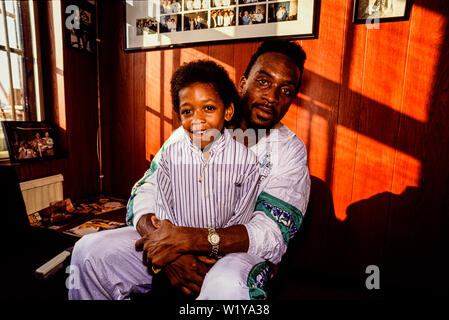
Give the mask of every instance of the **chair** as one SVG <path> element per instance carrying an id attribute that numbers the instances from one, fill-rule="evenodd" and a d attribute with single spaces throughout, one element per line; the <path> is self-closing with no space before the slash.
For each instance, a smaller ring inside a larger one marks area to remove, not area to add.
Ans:
<path id="1" fill-rule="evenodd" d="M 35 277 L 34 273 L 37 268 L 67 248 L 72 247 L 79 238 L 51 230 L 36 227 L 32 227 L 29 223 L 17 175 L 13 166 L 9 165 L 0 165 L 0 192 L 1 196 L 0 209 L 3 229 L 0 233 L 0 237 L 2 245 L 2 273 L 3 277 L 0 299 L 14 300 L 19 299 L 59 299 L 66 300 L 68 291 L 65 287 L 65 278 L 69 276 L 62 270 L 45 280 L 40 280 Z"/>

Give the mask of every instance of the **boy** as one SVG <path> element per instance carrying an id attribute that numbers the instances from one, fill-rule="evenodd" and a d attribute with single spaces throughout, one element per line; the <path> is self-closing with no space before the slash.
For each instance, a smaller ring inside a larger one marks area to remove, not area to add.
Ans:
<path id="1" fill-rule="evenodd" d="M 224 130 L 225 122 L 230 122 L 234 114 L 234 105 L 238 100 L 238 94 L 226 71 L 214 62 L 201 60 L 186 64 L 177 70 L 171 79 L 171 92 L 174 109 L 178 115 L 184 131 L 184 137 L 166 148 L 162 153 L 157 176 L 156 218 L 160 220 L 167 219 L 178 226 L 210 228 L 212 233 L 214 228 L 221 228 L 240 223 L 246 223 L 251 219 L 257 195 L 258 173 L 258 163 L 255 154 L 238 142 L 233 139 L 228 131 Z M 217 244 L 213 257 L 219 258 L 219 248 Z M 158 221 L 154 219 L 156 226 Z"/>

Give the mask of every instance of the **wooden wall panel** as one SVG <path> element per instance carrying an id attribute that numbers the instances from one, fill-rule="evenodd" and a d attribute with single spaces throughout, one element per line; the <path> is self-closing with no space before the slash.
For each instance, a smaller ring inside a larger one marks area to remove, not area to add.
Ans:
<path id="1" fill-rule="evenodd" d="M 312 177 L 312 188 L 320 190 L 326 187 L 330 190 L 330 175 L 333 162 L 333 145 L 339 105 L 340 83 L 340 76 L 343 60 L 344 42 L 346 11 L 346 5 L 342 2 L 333 2 L 321 7 L 320 20 L 320 34 L 319 39 L 312 41 L 304 40 L 300 42 L 307 55 L 303 82 L 298 101 L 299 108 L 297 116 L 297 135 L 304 140 L 308 148 L 309 154 L 309 167 Z M 318 217 L 310 217 L 314 223 L 316 235 L 313 246 L 307 251 L 308 263 L 320 271 L 326 269 L 325 265 L 332 265 L 335 270 L 341 270 L 341 250 L 344 249 L 341 244 L 341 232 L 335 232 L 335 227 L 330 225 L 335 218 L 334 209 L 319 213 L 313 212 Z M 322 201 L 326 202 L 327 196 Z"/>
<path id="2" fill-rule="evenodd" d="M 134 74 L 135 70 L 134 59 L 134 54 L 125 53 L 123 49 L 123 37 L 122 24 L 112 23 L 109 21 L 121 21 L 123 17 L 121 3 L 115 2 L 101 2 L 100 11 L 109 12 L 107 16 L 101 16 L 100 23 L 100 28 L 102 36 L 101 52 L 102 98 L 102 128 L 103 132 L 105 188 L 106 194 L 117 195 L 128 198 L 131 186 L 136 181 L 133 157 L 136 147 L 133 141 L 135 124 L 134 111 L 134 87 Z M 108 159 L 115 159 L 113 162 Z"/>
<path id="3" fill-rule="evenodd" d="M 63 158 L 15 166 L 20 180 L 24 181 L 61 173 L 64 177 L 64 197 L 76 200 L 85 197 L 98 195 L 99 189 L 98 168 L 96 154 L 97 111 L 96 56 L 71 49 L 67 45 L 65 35 L 65 29 L 61 29 L 63 40 L 62 47 L 63 67 L 59 68 L 56 64 L 56 52 L 55 41 L 59 38 L 54 35 L 53 10 L 53 2 L 49 1 L 37 1 L 40 36 L 40 45 L 43 50 L 42 57 L 43 88 L 44 94 L 45 120 L 56 122 L 59 143 L 63 153 Z M 64 17 L 66 1 L 61 1 L 61 17 Z M 65 97 L 62 101 L 59 97 Z"/>
<path id="4" fill-rule="evenodd" d="M 437 70 L 436 71 L 439 56 L 441 35 L 434 31 L 441 28 L 441 14 L 416 5 L 411 16 L 413 23 L 410 28 L 410 34 L 409 47 L 407 53 L 404 87 L 404 94 L 400 117 L 397 147 L 395 158 L 392 186 L 393 195 L 391 200 L 386 237 L 385 254 L 386 265 L 389 271 L 393 276 L 385 281 L 394 282 L 399 282 L 413 273 L 417 275 L 417 248 L 419 244 L 416 238 L 415 220 L 417 201 L 423 193 L 419 188 L 419 181 L 423 172 L 421 161 L 424 157 L 424 131 L 431 105 L 432 92 Z M 405 271 L 399 266 L 410 265 L 410 269 Z"/>
<path id="5" fill-rule="evenodd" d="M 380 193 L 391 191 L 396 143 L 403 90 L 404 74 L 409 35 L 409 21 L 401 23 L 383 23 L 379 29 L 374 28 L 367 30 L 365 61 L 362 92 L 363 97 L 361 102 L 362 106 L 359 125 L 352 199 L 353 204 Z M 387 195 L 385 201 L 372 202 L 370 207 L 353 205 L 348 220 L 350 231 L 350 237 L 352 265 L 354 272 L 363 272 L 365 267 L 372 261 L 382 267 L 384 263 L 383 253 L 385 237 L 388 220 L 389 204 Z"/>
<path id="6" fill-rule="evenodd" d="M 144 66 L 146 67 L 137 68 L 134 73 L 134 109 L 133 107 L 135 121 L 134 122 L 133 139 L 135 148 L 134 151 L 134 156 L 130 158 L 135 161 L 133 177 L 143 176 L 143 174 L 149 166 L 150 160 L 146 159 L 145 139 L 146 135 L 145 127 L 146 123 L 145 121 L 138 121 L 138 119 L 145 119 L 146 111 L 146 97 L 147 79 L 146 74 L 147 56 L 145 52 L 141 52 L 134 55 L 134 65 Z"/>
<path id="7" fill-rule="evenodd" d="M 442 45 L 448 36 L 446 27 L 447 14 L 442 18 L 439 8 L 445 5 L 445 0 L 416 1 L 409 21 L 381 23 L 376 30 L 352 23 L 352 0 L 321 2 L 319 38 L 299 41 L 307 53 L 303 88 L 283 121 L 304 141 L 308 149 L 310 169 L 317 190 L 331 189 L 334 202 L 312 224 L 315 232 L 314 247 L 308 249 L 308 266 L 321 270 L 360 277 L 367 264 L 378 264 L 393 272 L 403 266 L 404 260 L 397 253 L 405 248 L 410 252 L 413 248 L 407 245 L 407 241 L 418 241 L 420 235 L 429 245 L 441 236 L 440 227 L 426 218 L 426 214 L 436 221 L 443 221 L 442 209 L 448 203 L 442 200 L 449 192 L 446 178 L 449 174 L 440 159 L 448 159 L 447 147 L 443 145 L 447 138 L 449 130 L 443 122 L 447 115 L 443 107 L 447 100 L 445 90 L 435 92 L 435 81 L 446 84 L 447 78 L 443 72 L 447 66 L 440 57 Z M 172 113 L 169 83 L 172 73 L 183 63 L 197 59 L 212 59 L 223 65 L 237 84 L 259 42 L 244 42 L 232 44 L 220 44 L 123 54 L 123 30 L 120 24 L 110 25 L 111 17 L 119 21 L 123 13 L 121 7 L 113 4 L 103 3 L 102 16 L 107 17 L 100 26 L 105 30 L 103 53 L 104 63 L 117 68 L 102 67 L 103 104 L 108 168 L 108 190 L 111 194 L 124 197 L 128 196 L 133 183 L 140 177 L 163 142 L 178 123 Z M 432 180 L 436 180 L 441 191 L 431 196 Z M 424 205 L 429 201 L 435 202 L 433 216 Z M 417 209 L 411 213 L 410 198 L 415 198 Z M 435 236 L 427 232 L 416 224 L 424 224 Z M 429 146 L 438 151 L 428 153 Z M 443 173 L 439 178 L 435 166 Z"/>

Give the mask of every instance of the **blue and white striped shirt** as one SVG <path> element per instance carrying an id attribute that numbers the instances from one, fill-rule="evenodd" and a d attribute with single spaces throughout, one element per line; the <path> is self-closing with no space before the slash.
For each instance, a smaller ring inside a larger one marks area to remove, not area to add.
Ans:
<path id="1" fill-rule="evenodd" d="M 255 154 L 243 145 L 233 139 L 225 129 L 223 134 L 213 143 L 210 149 L 210 157 L 205 161 L 201 150 L 194 145 L 187 134 L 179 141 L 167 147 L 162 154 L 157 174 L 156 218 L 170 220 L 174 225 L 205 228 L 209 227 L 222 228 L 233 225 L 247 223 L 253 217 L 256 198 L 258 194 L 257 189 L 259 178 L 258 160 Z"/>

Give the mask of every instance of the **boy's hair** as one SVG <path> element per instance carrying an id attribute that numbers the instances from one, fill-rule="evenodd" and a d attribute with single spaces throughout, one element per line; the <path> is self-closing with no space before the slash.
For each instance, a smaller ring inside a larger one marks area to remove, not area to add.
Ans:
<path id="1" fill-rule="evenodd" d="M 229 76 L 225 69 L 214 62 L 209 60 L 198 60 L 185 64 L 177 69 L 173 75 L 171 81 L 171 94 L 173 107 L 177 114 L 179 115 L 180 110 L 179 91 L 184 88 L 196 82 L 206 83 L 210 83 L 214 88 L 220 97 L 225 107 L 228 108 L 233 103 L 236 109 L 239 100 L 239 96 L 234 84 L 229 77 Z"/>
<path id="2" fill-rule="evenodd" d="M 286 40 L 277 39 L 273 40 L 267 40 L 262 43 L 258 48 L 251 58 L 243 77 L 248 78 L 250 72 L 258 57 L 264 53 L 273 52 L 280 53 L 285 55 L 292 59 L 299 69 L 300 73 L 298 84 L 296 89 L 298 90 L 301 85 L 302 76 L 304 69 L 304 63 L 306 59 L 306 55 L 304 51 L 301 46 L 293 42 Z"/>

